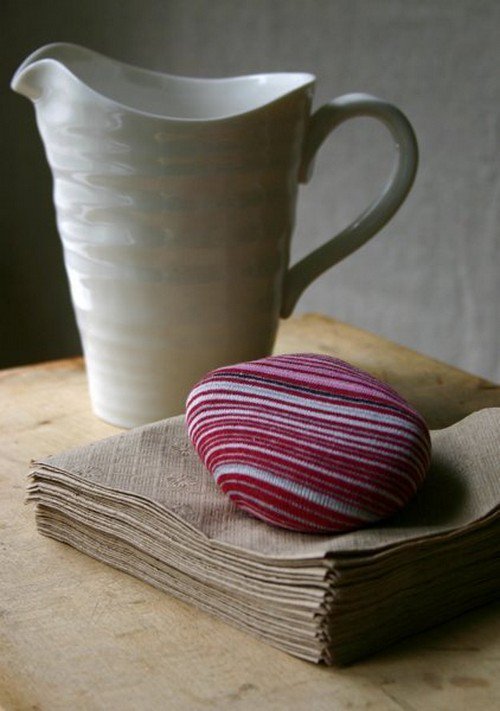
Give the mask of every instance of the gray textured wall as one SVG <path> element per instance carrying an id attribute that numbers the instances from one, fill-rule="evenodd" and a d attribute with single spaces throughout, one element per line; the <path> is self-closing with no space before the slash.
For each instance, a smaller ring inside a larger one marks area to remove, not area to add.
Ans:
<path id="1" fill-rule="evenodd" d="M 421 151 L 420 170 L 414 189 L 395 219 L 369 244 L 320 279 L 303 296 L 296 311 L 321 311 L 371 330 L 479 374 L 500 380 L 499 278 L 500 100 L 499 51 L 500 3 L 496 0 L 125 0 L 20 2 L 3 0 L 4 38 L 0 44 L 3 111 L 1 133 L 4 151 L 2 185 L 6 209 L 2 210 L 0 366 L 28 362 L 75 353 L 79 347 L 68 295 L 51 202 L 50 178 L 29 103 L 8 91 L 9 76 L 28 52 L 49 41 L 62 40 L 80 43 L 123 60 L 172 73 L 205 76 L 220 76 L 272 70 L 307 70 L 318 75 L 316 105 L 347 91 L 370 91 L 396 103 L 407 113 L 417 132 Z M 341 127 L 320 153 L 312 183 L 302 190 L 292 257 L 296 259 L 340 229 L 376 195 L 391 168 L 391 144 L 382 128 L 363 119 Z"/>

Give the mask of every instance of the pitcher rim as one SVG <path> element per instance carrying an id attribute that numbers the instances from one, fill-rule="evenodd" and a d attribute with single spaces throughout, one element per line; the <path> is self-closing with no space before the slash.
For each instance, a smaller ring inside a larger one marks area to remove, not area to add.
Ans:
<path id="1" fill-rule="evenodd" d="M 146 68 L 127 62 L 122 61 L 75 43 L 65 42 L 53 42 L 42 46 L 30 53 L 15 71 L 11 81 L 11 88 L 16 91 L 15 87 L 24 71 L 35 62 L 53 62 L 57 64 L 90 92 L 132 113 L 148 117 L 174 122 L 201 124 L 228 120 L 249 115 L 268 107 L 293 94 L 315 84 L 316 76 L 310 72 L 294 71 L 282 71 L 262 72 L 226 77 L 196 77 L 184 75 L 177 75 Z M 79 51 L 113 64 L 130 69 L 136 72 L 165 79 L 175 83 L 182 83 L 194 85 L 223 84 L 231 84 L 245 81 L 268 78 L 295 78 L 302 81 L 292 88 L 283 87 L 277 96 L 250 108 L 213 117 L 183 117 L 141 109 L 114 98 L 109 97 L 83 80 L 78 74 L 57 57 L 43 56 L 46 51 L 60 48 L 66 48 Z"/>

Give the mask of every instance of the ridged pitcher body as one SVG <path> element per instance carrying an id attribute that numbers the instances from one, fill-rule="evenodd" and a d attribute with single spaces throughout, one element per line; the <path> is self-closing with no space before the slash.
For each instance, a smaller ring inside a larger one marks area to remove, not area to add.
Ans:
<path id="1" fill-rule="evenodd" d="M 43 49 L 25 63 L 30 75 L 18 78 L 18 89 L 34 100 L 37 122 L 54 179 L 54 200 L 70 288 L 86 361 L 92 401 L 96 413 L 114 424 L 130 426 L 182 412 L 189 387 L 213 367 L 269 355 L 275 338 L 294 216 L 298 166 L 310 101 L 311 76 L 292 75 L 292 92 L 286 75 L 267 88 L 265 76 L 226 80 L 185 80 L 133 69 L 72 45 L 57 45 Z"/>

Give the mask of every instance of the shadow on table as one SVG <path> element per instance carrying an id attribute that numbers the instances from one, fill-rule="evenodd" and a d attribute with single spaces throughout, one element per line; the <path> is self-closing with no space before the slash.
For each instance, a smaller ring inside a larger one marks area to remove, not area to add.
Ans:
<path id="1" fill-rule="evenodd" d="M 390 668 L 394 663 L 409 662 L 418 659 L 423 660 L 427 655 L 432 662 L 432 652 L 443 652 L 450 653 L 455 652 L 476 653 L 481 652 L 481 659 L 489 657 L 489 651 L 498 655 L 498 642 L 500 631 L 500 600 L 470 611 L 436 627 L 411 636 L 352 666 L 352 668 L 367 670 L 371 667 L 376 665 L 378 671 Z"/>

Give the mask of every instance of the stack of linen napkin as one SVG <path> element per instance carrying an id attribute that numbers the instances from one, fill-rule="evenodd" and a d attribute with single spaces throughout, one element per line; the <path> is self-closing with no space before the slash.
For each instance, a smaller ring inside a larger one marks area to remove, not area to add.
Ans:
<path id="1" fill-rule="evenodd" d="M 432 432 L 432 467 L 422 489 L 402 512 L 375 526 L 343 534 L 305 534 L 274 528 L 238 510 L 219 489 L 193 449 L 182 417 L 168 419 L 34 463 L 27 498 L 36 503 L 36 520 L 40 533 L 68 544 L 231 623 L 296 656 L 315 662 L 348 663 L 402 638 L 497 598 L 500 585 L 500 408 L 482 410 L 444 430 Z"/>

